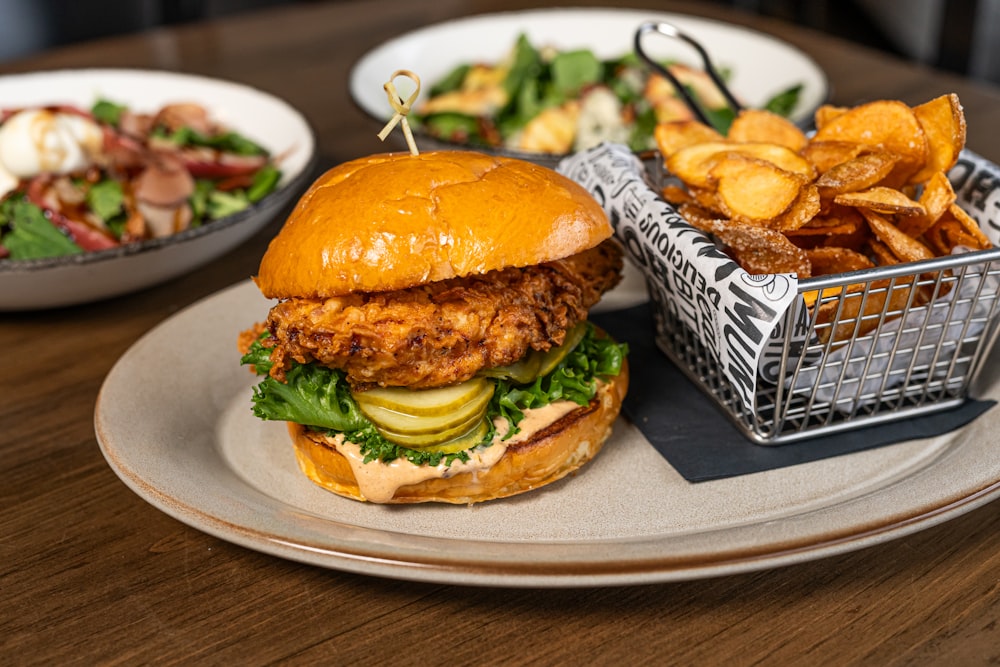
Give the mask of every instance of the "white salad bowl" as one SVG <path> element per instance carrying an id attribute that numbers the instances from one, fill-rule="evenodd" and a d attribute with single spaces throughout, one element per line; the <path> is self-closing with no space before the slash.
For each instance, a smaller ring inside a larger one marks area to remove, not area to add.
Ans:
<path id="1" fill-rule="evenodd" d="M 36 310 L 80 304 L 128 293 L 172 279 L 203 265 L 239 245 L 261 229 L 307 186 L 316 158 L 316 134 L 302 114 L 280 98 L 246 85 L 193 75 L 153 70 L 108 69 L 78 69 L 0 76 L 0 99 L 5 108 L 67 104 L 88 108 L 101 97 L 140 112 L 151 112 L 168 103 L 193 102 L 204 106 L 215 121 L 257 142 L 278 158 L 282 176 L 277 188 L 258 202 L 237 213 L 169 236 L 71 256 L 22 260 L 0 260 L 0 311 Z"/>

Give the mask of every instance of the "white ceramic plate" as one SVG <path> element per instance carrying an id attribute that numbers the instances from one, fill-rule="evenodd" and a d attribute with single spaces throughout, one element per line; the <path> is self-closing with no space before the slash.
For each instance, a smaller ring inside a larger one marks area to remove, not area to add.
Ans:
<path id="1" fill-rule="evenodd" d="M 82 69 L 53 71 L 0 77 L 0 100 L 5 108 L 29 105 L 68 103 L 88 108 L 101 96 L 140 111 L 152 111 L 168 102 L 196 101 L 208 108 L 213 118 L 254 140 L 281 157 L 283 177 L 277 189 L 252 207 L 223 219 L 167 237 L 107 250 L 68 257 L 18 261 L 0 260 L 0 311 L 32 310 L 85 303 L 138 290 L 184 274 L 225 253 L 258 231 L 307 185 L 317 148 L 313 128 L 297 110 L 277 97 L 245 85 L 191 75 L 163 71 L 114 69 Z"/>
<path id="2" fill-rule="evenodd" d="M 409 69 L 417 74 L 427 89 L 460 63 L 495 62 L 507 56 L 521 32 L 537 47 L 549 45 L 562 49 L 588 48 L 601 58 L 617 57 L 632 51 L 634 35 L 641 22 L 652 21 L 671 23 L 699 41 L 718 68 L 731 70 L 730 88 L 747 106 L 760 106 L 777 93 L 799 83 L 804 86 L 792 120 L 808 125 L 816 108 L 827 100 L 828 84 L 824 71 L 803 52 L 770 36 L 738 26 L 686 15 L 639 10 L 573 8 L 536 10 L 481 15 L 444 22 L 410 32 L 372 49 L 355 64 L 350 74 L 350 90 L 354 100 L 368 115 L 384 121 L 393 115 L 382 86 L 397 69 Z M 661 59 L 670 58 L 701 67 L 700 59 L 691 47 L 679 41 L 653 34 L 643 37 L 643 46 L 651 56 Z M 401 92 L 409 82 L 398 80 Z"/>
<path id="3" fill-rule="evenodd" d="M 269 305 L 250 282 L 221 292 L 175 315 L 142 338 L 117 363 L 105 381 L 97 402 L 95 424 L 100 447 L 113 470 L 142 498 L 181 521 L 220 538 L 262 552 L 323 567 L 410 580 L 497 586 L 574 586 L 634 584 L 715 576 L 790 564 L 874 545 L 947 520 L 1000 496 L 1000 450 L 994 444 L 1000 416 L 994 409 L 962 430 L 941 438 L 908 442 L 823 461 L 724 480 L 692 484 L 681 478 L 632 425 L 621 419 L 602 453 L 575 476 L 518 497 L 471 506 L 378 506 L 343 499 L 313 485 L 299 471 L 283 424 L 259 421 L 250 414 L 250 397 L 255 378 L 237 362 L 236 334 L 264 316 Z M 979 397 L 1000 399 L 1000 364 L 988 365 Z M 643 295 L 621 287 L 605 298 L 609 308 L 636 303 Z"/>

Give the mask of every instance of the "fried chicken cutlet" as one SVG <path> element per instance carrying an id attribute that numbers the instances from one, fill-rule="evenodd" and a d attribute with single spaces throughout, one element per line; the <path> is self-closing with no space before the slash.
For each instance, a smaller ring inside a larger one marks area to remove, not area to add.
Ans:
<path id="1" fill-rule="evenodd" d="M 507 268 L 469 277 L 444 280 L 407 289 L 378 293 L 359 293 L 323 299 L 301 298 L 285 299 L 272 308 L 263 326 L 245 333 L 244 340 L 250 341 L 265 327 L 271 334 L 264 346 L 272 347 L 272 375 L 281 381 L 292 360 L 302 363 L 315 362 L 345 371 L 348 382 L 357 389 L 373 386 L 437 387 L 469 379 L 482 369 L 509 365 L 521 359 L 530 349 L 545 351 L 562 343 L 568 330 L 587 317 L 587 311 L 621 279 L 622 252 L 612 240 L 598 246 L 560 260 L 522 268 Z"/>

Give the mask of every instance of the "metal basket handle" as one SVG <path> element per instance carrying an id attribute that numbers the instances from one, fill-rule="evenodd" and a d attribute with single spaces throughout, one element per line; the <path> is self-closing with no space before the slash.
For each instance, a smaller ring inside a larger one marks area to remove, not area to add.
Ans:
<path id="1" fill-rule="evenodd" d="M 721 78 L 705 49 L 693 38 L 670 23 L 648 21 L 639 25 L 634 37 L 634 49 L 639 58 L 655 71 L 670 81 L 674 86 L 680 96 L 698 120 L 707 125 L 712 126 L 709 117 L 700 104 L 668 69 L 647 54 L 642 46 L 642 38 L 652 31 L 661 35 L 681 40 L 694 48 L 701 58 L 704 69 L 728 103 L 735 115 L 744 107 L 732 94 Z"/>

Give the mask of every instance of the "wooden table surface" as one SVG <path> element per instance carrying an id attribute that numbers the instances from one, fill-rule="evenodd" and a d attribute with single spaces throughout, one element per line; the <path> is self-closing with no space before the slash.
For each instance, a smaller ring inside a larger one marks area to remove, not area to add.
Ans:
<path id="1" fill-rule="evenodd" d="M 397 581 L 297 564 L 230 544 L 182 524 L 145 503 L 122 483 L 104 461 L 92 430 L 95 397 L 110 367 L 143 333 L 192 302 L 251 275 L 279 219 L 260 235 L 203 269 L 153 289 L 95 304 L 43 312 L 0 315 L 0 664 L 252 664 L 273 663 L 388 664 L 598 663 L 657 664 L 994 664 L 1000 661 L 1000 504 L 994 502 L 937 527 L 860 551 L 777 569 L 681 583 L 590 589 L 495 589 Z M 322 167 L 379 150 L 378 126 L 353 105 L 346 90 L 349 68 L 365 51 L 407 30 L 460 15 L 531 6 L 517 0 L 437 0 L 432 3 L 391 0 L 376 2 L 315 2 L 65 48 L 2 67 L 9 72 L 85 66 L 153 67 L 242 81 L 281 96 L 303 111 L 318 131 Z M 715 16 L 780 36 L 813 56 L 831 77 L 833 103 L 846 104 L 882 97 L 918 103 L 952 90 L 960 95 L 968 118 L 968 145 L 993 160 L 1000 160 L 1000 93 L 995 89 L 913 65 L 809 31 L 701 4 L 633 1 L 629 5 Z"/>

